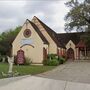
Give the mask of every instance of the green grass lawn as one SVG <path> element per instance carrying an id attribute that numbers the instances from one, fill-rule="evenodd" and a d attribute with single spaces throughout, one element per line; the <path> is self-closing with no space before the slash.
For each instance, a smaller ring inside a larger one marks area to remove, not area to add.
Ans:
<path id="1" fill-rule="evenodd" d="M 13 70 L 14 71 L 18 71 L 20 75 L 30 75 L 28 74 L 33 75 L 45 72 L 51 70 L 57 66 L 47 66 L 33 65 L 19 65 L 21 66 L 14 65 Z M 8 71 L 9 65 L 6 63 L 0 63 L 0 78 L 2 78 L 2 76 L 1 72 L 7 73 Z"/>

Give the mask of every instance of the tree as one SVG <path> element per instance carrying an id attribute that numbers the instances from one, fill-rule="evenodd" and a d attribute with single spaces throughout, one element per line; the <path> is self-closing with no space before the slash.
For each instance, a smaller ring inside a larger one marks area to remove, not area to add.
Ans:
<path id="1" fill-rule="evenodd" d="M 79 0 L 71 0 L 65 3 L 68 8 L 69 6 L 70 10 L 65 17 L 66 22 L 65 25 L 65 31 L 68 32 L 72 32 L 70 31 L 75 30 L 79 32 L 84 31 L 88 32 L 87 31 L 89 32 L 89 33 L 85 34 L 87 35 L 82 36 L 86 43 L 88 47 L 90 47 L 90 4 L 90 0 L 81 0 L 83 1 Z"/>
<path id="2" fill-rule="evenodd" d="M 3 32 L 0 36 L 0 54 L 5 55 L 8 53 L 9 54 L 12 47 L 12 43 L 15 38 L 21 29 L 21 26 L 16 27 L 14 30 L 10 30 L 6 32 Z"/>
<path id="3" fill-rule="evenodd" d="M 72 30 L 81 31 L 90 31 L 90 0 L 82 0 L 82 2 L 79 1 L 81 0 L 72 0 L 70 1 L 65 3 L 65 5 L 69 7 L 70 9 L 70 10 L 65 17 L 65 22 L 66 20 L 65 27 L 66 32 L 71 32 Z"/>

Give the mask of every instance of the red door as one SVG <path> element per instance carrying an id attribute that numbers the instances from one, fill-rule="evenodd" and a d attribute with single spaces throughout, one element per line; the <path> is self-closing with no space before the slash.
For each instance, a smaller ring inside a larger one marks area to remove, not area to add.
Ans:
<path id="1" fill-rule="evenodd" d="M 70 47 L 67 51 L 67 58 L 71 60 L 74 60 L 74 50 L 71 48 Z"/>
<path id="2" fill-rule="evenodd" d="M 20 49 L 21 50 L 17 51 L 17 64 L 24 64 L 25 62 L 25 60 L 24 51 Z"/>

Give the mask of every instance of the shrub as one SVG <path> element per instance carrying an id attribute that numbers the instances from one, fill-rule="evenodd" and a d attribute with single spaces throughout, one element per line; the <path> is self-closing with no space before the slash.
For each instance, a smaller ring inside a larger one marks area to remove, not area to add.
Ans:
<path id="1" fill-rule="evenodd" d="M 57 55 L 55 54 L 48 54 L 48 59 L 56 59 L 57 57 Z"/>
<path id="2" fill-rule="evenodd" d="M 65 58 L 61 57 L 58 58 L 59 64 L 62 64 L 66 61 Z"/>
<path id="3" fill-rule="evenodd" d="M 2 57 L 0 53 L 0 62 L 2 62 Z"/>
<path id="4" fill-rule="evenodd" d="M 7 63 L 8 61 L 7 56 L 5 55 L 0 55 L 0 62 Z"/>
<path id="5" fill-rule="evenodd" d="M 49 59 L 45 60 L 43 60 L 43 65 L 48 65 L 49 61 Z"/>
<path id="6" fill-rule="evenodd" d="M 55 66 L 60 65 L 58 64 L 62 64 L 67 60 L 65 58 L 61 57 L 59 57 L 55 54 L 49 54 L 47 60 L 44 60 L 43 63 L 44 65 Z"/>
<path id="7" fill-rule="evenodd" d="M 43 63 L 45 65 L 54 66 L 59 65 L 58 56 L 55 54 L 48 54 L 47 60 L 44 60 Z"/>
<path id="8" fill-rule="evenodd" d="M 26 57 L 25 60 L 25 65 L 30 65 L 32 63 L 31 59 Z"/>
<path id="9" fill-rule="evenodd" d="M 51 59 L 53 60 L 49 60 L 48 63 L 49 66 L 55 66 L 59 65 L 59 61 L 56 59 Z"/>
<path id="10" fill-rule="evenodd" d="M 44 60 L 43 63 L 45 65 L 51 66 L 55 66 L 59 65 L 59 61 L 56 59 L 50 59 L 52 60 L 48 59 L 46 60 Z"/>

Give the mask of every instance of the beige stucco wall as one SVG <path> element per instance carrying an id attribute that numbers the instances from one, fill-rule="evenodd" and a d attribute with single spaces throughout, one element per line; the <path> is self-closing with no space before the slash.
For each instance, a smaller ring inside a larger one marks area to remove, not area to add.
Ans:
<path id="1" fill-rule="evenodd" d="M 44 46 L 43 42 L 37 33 L 31 25 L 29 22 L 27 27 L 29 27 L 27 28 L 31 30 L 31 35 L 28 39 L 33 40 L 32 41 L 32 46 L 33 44 L 34 48 L 30 46 L 26 46 L 22 47 L 22 51 L 23 49 L 25 53 L 25 56 L 31 59 L 33 63 L 42 63 L 43 59 L 43 48 L 45 45 Z M 12 51 L 13 49 L 13 55 L 17 55 L 17 51 L 20 50 L 21 45 L 22 46 L 20 42 L 21 42 L 22 39 L 27 39 L 27 38 L 24 37 L 23 33 L 26 28 L 26 24 L 24 24 L 21 30 L 14 41 L 12 45 L 13 45 Z"/>
<path id="2" fill-rule="evenodd" d="M 76 60 L 76 51 L 75 44 L 70 40 L 66 45 L 66 51 L 70 48 L 72 48 L 74 51 L 74 56 Z"/>
<path id="3" fill-rule="evenodd" d="M 49 44 L 49 54 L 57 54 L 57 45 L 56 44 L 49 35 L 43 27 L 38 21 L 35 17 L 32 19 L 32 22 L 34 22 L 40 30 L 46 39 L 48 40 Z"/>

